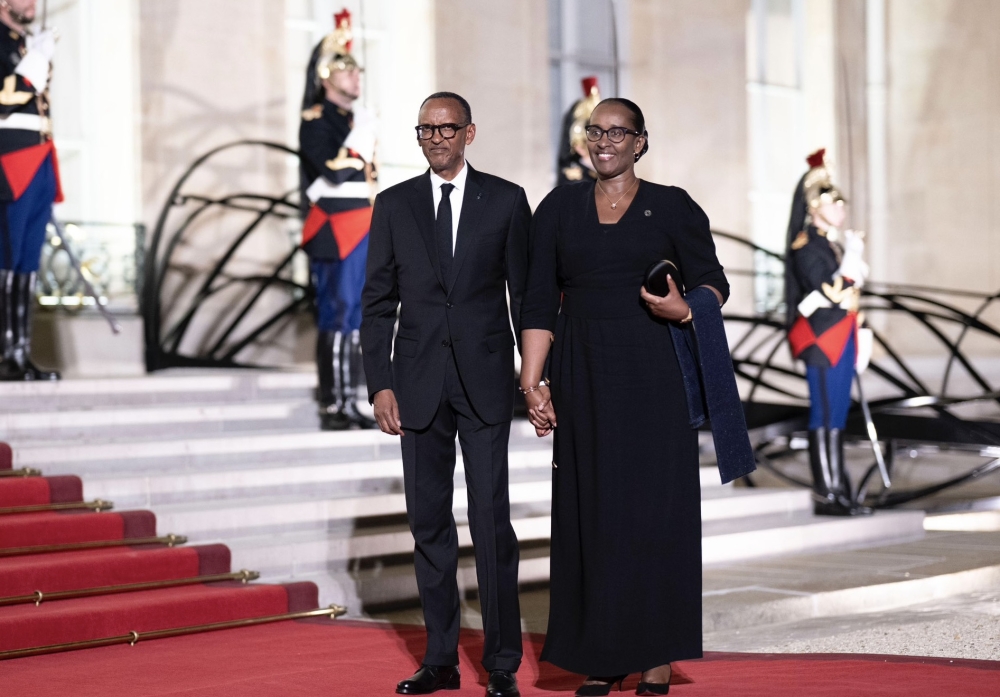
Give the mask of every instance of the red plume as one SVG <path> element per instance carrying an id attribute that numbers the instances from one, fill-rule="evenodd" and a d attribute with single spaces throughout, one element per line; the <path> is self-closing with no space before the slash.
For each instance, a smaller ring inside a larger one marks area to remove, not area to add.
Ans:
<path id="1" fill-rule="evenodd" d="M 806 160 L 810 168 L 814 168 L 824 166 L 826 148 L 821 148 L 808 156 Z"/>
<path id="2" fill-rule="evenodd" d="M 342 24 L 346 23 L 346 28 L 351 30 L 351 14 L 347 8 L 343 8 L 341 12 L 334 14 L 334 29 L 340 28 Z M 349 52 L 352 50 L 352 45 L 353 41 L 348 41 L 344 48 Z"/>
<path id="3" fill-rule="evenodd" d="M 584 97 L 589 97 L 593 89 L 598 88 L 598 80 L 597 76 L 589 76 L 582 79 L 581 83 Z"/>

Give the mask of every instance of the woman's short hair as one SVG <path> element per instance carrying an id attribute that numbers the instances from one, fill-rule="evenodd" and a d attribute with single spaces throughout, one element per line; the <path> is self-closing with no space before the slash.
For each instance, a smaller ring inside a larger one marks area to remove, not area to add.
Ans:
<path id="1" fill-rule="evenodd" d="M 598 107 L 606 103 L 615 103 L 624 107 L 632 114 L 634 130 L 642 134 L 645 139 L 644 145 L 641 151 L 634 156 L 636 162 L 648 151 L 649 145 L 649 140 L 648 133 L 645 127 L 645 121 L 643 113 L 637 104 L 630 100 L 624 98 L 614 97 L 603 99 L 597 106 Z"/>

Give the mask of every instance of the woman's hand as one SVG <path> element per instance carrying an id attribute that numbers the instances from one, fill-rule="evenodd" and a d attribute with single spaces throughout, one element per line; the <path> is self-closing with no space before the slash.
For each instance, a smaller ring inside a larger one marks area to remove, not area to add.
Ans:
<path id="1" fill-rule="evenodd" d="M 654 295 L 648 292 L 645 287 L 641 287 L 641 297 L 646 303 L 651 313 L 659 318 L 674 322 L 679 322 L 688 318 L 691 309 L 683 298 L 672 277 L 668 273 L 667 278 L 669 294 L 663 297 Z"/>
<path id="2" fill-rule="evenodd" d="M 528 410 L 529 420 L 536 429 L 536 435 L 543 437 L 549 434 L 556 426 L 556 416 L 551 400 L 551 394 L 548 386 L 543 386 L 525 394 L 525 400 Z"/>

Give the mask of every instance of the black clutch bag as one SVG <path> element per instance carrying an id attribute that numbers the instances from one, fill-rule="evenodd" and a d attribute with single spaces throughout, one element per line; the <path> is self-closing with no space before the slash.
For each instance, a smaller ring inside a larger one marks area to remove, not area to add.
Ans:
<path id="1" fill-rule="evenodd" d="M 649 293 L 657 296 L 664 297 L 669 294 L 669 287 L 666 276 L 670 274 L 678 288 L 683 294 L 684 290 L 678 267 L 672 261 L 664 259 L 656 262 L 649 266 L 645 274 L 644 286 Z"/>

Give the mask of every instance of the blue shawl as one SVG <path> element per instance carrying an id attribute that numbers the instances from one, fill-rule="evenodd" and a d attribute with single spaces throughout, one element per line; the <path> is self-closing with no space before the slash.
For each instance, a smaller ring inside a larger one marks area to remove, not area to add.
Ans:
<path id="1" fill-rule="evenodd" d="M 686 293 L 685 298 L 692 310 L 693 321 L 683 325 L 671 324 L 670 329 L 685 389 L 691 428 L 698 428 L 710 418 L 719 471 L 723 483 L 727 483 L 756 470 L 755 456 L 749 440 L 744 413 L 738 391 L 723 320 L 717 297 L 709 288 L 697 287 Z"/>

